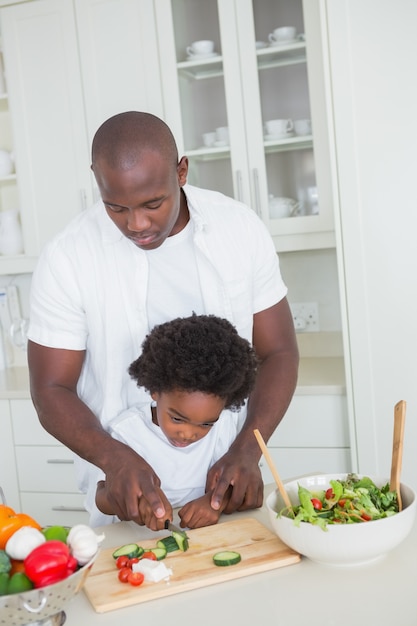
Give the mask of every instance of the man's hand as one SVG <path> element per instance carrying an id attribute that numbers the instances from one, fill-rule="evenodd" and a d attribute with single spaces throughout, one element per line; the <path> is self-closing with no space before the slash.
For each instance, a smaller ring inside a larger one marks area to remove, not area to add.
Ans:
<path id="1" fill-rule="evenodd" d="M 232 487 L 230 498 L 224 510 L 227 514 L 236 511 L 242 511 L 262 507 L 263 499 L 263 483 L 260 470 L 258 465 L 257 458 L 252 460 L 243 454 L 241 450 L 232 448 L 221 458 L 217 461 L 209 471 L 206 483 L 206 491 L 212 493 L 211 498 L 211 507 L 217 511 L 221 506 L 224 500 L 227 490 Z"/>
<path id="2" fill-rule="evenodd" d="M 145 525 L 152 530 L 159 530 L 164 528 L 165 519 L 172 519 L 172 508 L 160 487 L 160 480 L 148 463 L 131 449 L 123 444 L 119 444 L 119 446 L 115 447 L 111 463 L 105 468 L 106 478 L 106 493 L 109 509 L 122 520 L 131 520 L 141 525 Z"/>

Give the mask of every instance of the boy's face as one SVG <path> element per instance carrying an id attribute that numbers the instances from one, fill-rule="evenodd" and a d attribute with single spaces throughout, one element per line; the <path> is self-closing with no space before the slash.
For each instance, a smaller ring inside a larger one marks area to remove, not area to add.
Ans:
<path id="1" fill-rule="evenodd" d="M 156 422 L 174 447 L 185 447 L 197 441 L 207 435 L 210 429 L 218 419 L 221 412 L 224 408 L 225 402 L 220 397 L 199 392 L 187 392 L 176 390 L 168 392 L 153 393 L 152 397 L 156 402 Z"/>

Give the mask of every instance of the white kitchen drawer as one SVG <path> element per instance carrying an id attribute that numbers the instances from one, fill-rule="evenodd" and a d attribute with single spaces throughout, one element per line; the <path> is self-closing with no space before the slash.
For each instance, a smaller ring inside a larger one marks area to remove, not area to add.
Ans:
<path id="1" fill-rule="evenodd" d="M 11 399 L 10 403 L 15 445 L 62 445 L 58 440 L 53 437 L 44 429 L 40 423 L 36 412 L 31 400 L 23 399 Z"/>
<path id="2" fill-rule="evenodd" d="M 33 493 L 21 492 L 22 510 L 33 517 L 42 525 L 56 525 L 72 526 L 78 523 L 82 523 L 89 524 L 89 515 L 83 506 L 84 496 L 81 494 L 43 493 Z"/>
<path id="3" fill-rule="evenodd" d="M 20 491 L 47 492 L 72 493 L 77 493 L 76 479 L 73 456 L 72 452 L 63 446 L 15 446 L 16 456 L 17 468 Z"/>
<path id="4" fill-rule="evenodd" d="M 321 448 L 346 447 L 350 446 L 347 414 L 346 397 L 339 395 L 295 395 L 282 421 L 268 442 L 268 447 L 310 447 Z"/>
<path id="5" fill-rule="evenodd" d="M 350 448 L 327 449 L 313 448 L 268 448 L 269 452 L 280 476 L 283 480 L 293 478 L 304 474 L 327 473 L 341 473 L 351 471 Z M 274 479 L 267 463 L 263 457 L 261 457 L 260 465 L 263 479 L 265 484 L 274 482 Z"/>

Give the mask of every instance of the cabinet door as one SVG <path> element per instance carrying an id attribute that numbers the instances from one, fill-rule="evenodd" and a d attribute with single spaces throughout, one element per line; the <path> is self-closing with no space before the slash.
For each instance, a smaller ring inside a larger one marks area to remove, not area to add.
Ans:
<path id="1" fill-rule="evenodd" d="M 92 180 L 89 167 L 90 161 L 85 129 L 85 121 L 76 32 L 72 0 L 40 0 L 3 8 L 0 12 L 4 59 L 6 68 L 9 100 L 19 187 L 19 203 L 24 241 L 24 250 L 26 257 L 36 257 L 45 243 L 88 203 L 92 202 Z"/>
<path id="2" fill-rule="evenodd" d="M 189 183 L 217 189 L 250 205 L 267 224 L 279 251 L 334 246 L 330 175 L 329 129 L 328 114 L 324 76 L 326 43 L 322 27 L 323 9 L 321 0 L 312 0 L 303 7 L 302 0 L 162 0 L 156 4 L 163 84 L 167 120 L 173 127 L 181 149 L 190 159 Z M 269 41 L 270 32 L 277 27 L 290 25 L 296 29 L 294 39 L 278 45 Z M 192 41 L 207 39 L 214 41 L 214 52 L 203 55 L 187 55 L 187 47 Z M 219 127 L 228 127 L 228 142 L 215 134 L 212 144 L 205 145 L 204 134 Z M 288 132 L 273 132 L 265 125 L 272 120 L 290 120 Z M 277 198 L 289 200 L 290 208 L 286 216 L 277 218 Z"/>
<path id="3" fill-rule="evenodd" d="M 75 0 L 77 28 L 78 32 L 83 86 L 85 97 L 89 143 L 100 124 L 112 115 L 125 111 L 134 110 L 148 111 L 162 117 L 163 111 L 157 42 L 155 24 L 153 0 Z"/>
<path id="4" fill-rule="evenodd" d="M 13 434 L 11 421 L 11 417 L 8 400 L 0 400 L 1 429 L 0 444 L 0 487 L 2 488 L 7 505 L 10 506 L 17 511 L 21 511 L 21 506 L 18 485 L 15 454 L 14 451 Z"/>

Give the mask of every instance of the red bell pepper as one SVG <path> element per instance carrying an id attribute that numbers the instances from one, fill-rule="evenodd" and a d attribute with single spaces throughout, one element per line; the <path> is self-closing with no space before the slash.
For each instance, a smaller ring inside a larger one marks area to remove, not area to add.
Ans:
<path id="1" fill-rule="evenodd" d="M 71 574 L 77 569 L 78 563 L 70 553 L 69 546 L 58 540 L 49 540 L 33 549 L 24 561 L 25 572 L 29 579 L 34 583 L 35 587 L 43 587 L 61 581 Z"/>

